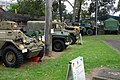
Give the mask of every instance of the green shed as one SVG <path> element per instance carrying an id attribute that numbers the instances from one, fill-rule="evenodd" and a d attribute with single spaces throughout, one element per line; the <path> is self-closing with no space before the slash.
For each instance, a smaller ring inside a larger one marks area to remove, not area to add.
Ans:
<path id="1" fill-rule="evenodd" d="M 103 25 L 105 25 L 104 28 L 105 31 L 118 31 L 119 29 L 119 21 L 112 18 L 110 18 L 104 21 L 105 24 Z"/>

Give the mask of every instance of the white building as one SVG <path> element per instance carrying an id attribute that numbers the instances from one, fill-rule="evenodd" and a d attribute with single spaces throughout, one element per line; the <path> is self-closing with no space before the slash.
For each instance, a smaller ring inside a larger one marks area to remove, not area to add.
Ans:
<path id="1" fill-rule="evenodd" d="M 0 5 L 3 9 L 7 10 L 7 8 L 9 8 L 11 3 L 6 1 L 0 1 Z"/>
<path id="2" fill-rule="evenodd" d="M 0 0 L 0 5 L 3 9 L 7 10 L 10 6 L 11 3 L 15 3 L 17 1 L 15 0 Z"/>

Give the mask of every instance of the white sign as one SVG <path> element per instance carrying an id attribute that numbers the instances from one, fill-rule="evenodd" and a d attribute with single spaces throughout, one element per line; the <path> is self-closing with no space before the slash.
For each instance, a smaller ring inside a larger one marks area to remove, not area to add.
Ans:
<path id="1" fill-rule="evenodd" d="M 39 36 L 39 40 L 42 40 L 44 43 L 45 39 L 45 35 L 41 36 Z"/>
<path id="2" fill-rule="evenodd" d="M 85 73 L 84 68 L 83 57 L 79 57 L 69 62 L 68 70 L 67 73 L 66 80 L 85 80 Z"/>
<path id="3" fill-rule="evenodd" d="M 54 29 L 51 29 L 51 33 L 54 33 Z"/>

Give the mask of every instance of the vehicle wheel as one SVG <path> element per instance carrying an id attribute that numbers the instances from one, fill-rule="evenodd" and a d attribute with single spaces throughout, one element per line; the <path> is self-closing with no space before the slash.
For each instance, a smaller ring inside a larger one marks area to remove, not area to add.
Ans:
<path id="1" fill-rule="evenodd" d="M 69 45 L 65 45 L 65 50 L 68 46 Z"/>
<path id="2" fill-rule="evenodd" d="M 116 31 L 116 35 L 120 34 L 119 33 L 119 31 Z"/>
<path id="3" fill-rule="evenodd" d="M 91 29 L 87 29 L 86 34 L 90 36 L 91 35 L 93 35 L 93 30 Z"/>
<path id="4" fill-rule="evenodd" d="M 104 30 L 105 34 L 109 34 L 109 31 L 105 30 L 105 32 Z"/>
<path id="5" fill-rule="evenodd" d="M 11 67 L 14 68 L 12 67 L 16 68 L 20 67 L 23 62 L 23 56 L 16 48 L 12 46 L 10 46 L 6 47 L 3 51 L 2 55 L 2 59 L 6 67 Z"/>
<path id="6" fill-rule="evenodd" d="M 63 51 L 65 48 L 65 43 L 61 40 L 54 40 L 53 43 L 53 47 L 52 47 L 54 51 L 59 52 Z"/>
<path id="7" fill-rule="evenodd" d="M 41 60 L 44 55 L 44 50 L 41 50 L 38 55 L 38 58 L 39 56 Z"/>
<path id="8" fill-rule="evenodd" d="M 75 44 L 75 43 L 77 39 L 72 35 L 70 35 L 70 44 Z"/>

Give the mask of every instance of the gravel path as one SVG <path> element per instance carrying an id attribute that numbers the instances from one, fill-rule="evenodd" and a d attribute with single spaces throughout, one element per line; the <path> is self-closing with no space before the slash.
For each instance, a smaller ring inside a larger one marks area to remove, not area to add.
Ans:
<path id="1" fill-rule="evenodd" d="M 120 51 L 120 40 L 105 40 L 107 43 L 111 45 L 111 46 L 119 51 Z"/>

